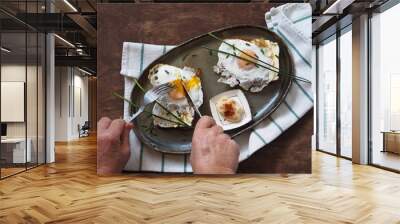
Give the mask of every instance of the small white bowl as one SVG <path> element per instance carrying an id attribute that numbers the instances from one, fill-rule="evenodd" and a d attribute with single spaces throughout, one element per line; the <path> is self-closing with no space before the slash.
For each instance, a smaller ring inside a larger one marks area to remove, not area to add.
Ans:
<path id="1" fill-rule="evenodd" d="M 231 130 L 237 128 L 246 124 L 252 120 L 252 118 L 249 104 L 243 92 L 239 89 L 234 89 L 236 90 L 232 90 L 221 93 L 215 96 L 210 99 L 210 107 L 212 115 L 217 124 L 222 127 L 224 131 Z M 220 114 L 217 109 L 217 103 L 221 97 L 224 97 L 229 98 L 235 100 L 238 104 L 242 106 L 244 110 L 244 114 L 242 119 L 240 122 L 234 123 L 228 121 L 223 118 Z"/>

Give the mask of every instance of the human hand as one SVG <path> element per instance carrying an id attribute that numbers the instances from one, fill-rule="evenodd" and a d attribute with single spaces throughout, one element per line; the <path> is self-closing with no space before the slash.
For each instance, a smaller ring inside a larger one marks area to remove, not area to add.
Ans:
<path id="1" fill-rule="evenodd" d="M 129 133 L 133 126 L 131 123 L 127 123 L 121 119 L 112 120 L 106 117 L 104 117 L 99 120 L 98 124 L 97 141 L 97 173 L 100 175 L 105 175 L 116 174 L 121 173 L 124 167 L 129 159 L 130 155 L 129 140 Z"/>
<path id="2" fill-rule="evenodd" d="M 192 151 L 190 157 L 192 167 L 195 174 L 235 174 L 238 165 L 239 151 L 239 145 L 226 134 L 223 133 L 223 129 L 215 123 L 215 121 L 210 117 L 204 116 L 197 122 L 192 139 Z"/>

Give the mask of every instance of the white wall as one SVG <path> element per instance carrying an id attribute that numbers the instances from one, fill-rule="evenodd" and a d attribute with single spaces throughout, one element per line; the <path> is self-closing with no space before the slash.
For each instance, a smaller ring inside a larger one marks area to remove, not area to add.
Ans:
<path id="1" fill-rule="evenodd" d="M 88 77 L 86 76 L 81 76 L 84 74 L 75 69 L 74 72 L 74 78 L 73 87 L 74 85 L 73 92 L 74 96 L 71 97 L 74 99 L 73 105 L 75 106 L 72 109 L 72 113 L 71 128 L 72 126 L 71 134 L 74 138 L 78 138 L 79 133 L 78 132 L 78 127 L 77 129 L 78 124 L 82 126 L 86 120 L 87 122 L 88 120 Z M 77 76 L 77 71 L 79 72 L 78 75 Z"/>
<path id="2" fill-rule="evenodd" d="M 85 121 L 88 121 L 88 78 L 76 68 L 68 67 L 56 67 L 55 96 L 55 124 L 56 128 L 55 135 L 55 141 L 68 141 L 76 139 L 79 137 L 78 129 L 78 125 L 83 125 Z"/>
<path id="3" fill-rule="evenodd" d="M 68 141 L 68 119 L 69 113 L 68 115 L 69 102 L 68 104 L 69 96 L 68 97 L 69 80 L 68 71 L 68 67 L 56 67 L 55 70 L 55 128 L 55 141 Z"/>

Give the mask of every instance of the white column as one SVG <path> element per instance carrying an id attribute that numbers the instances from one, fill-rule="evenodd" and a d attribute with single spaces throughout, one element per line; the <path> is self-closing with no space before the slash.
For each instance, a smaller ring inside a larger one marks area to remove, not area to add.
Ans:
<path id="1" fill-rule="evenodd" d="M 55 45 L 54 34 L 50 33 L 46 35 L 46 60 L 47 64 L 46 71 L 46 163 L 50 163 L 55 162 L 55 146 L 54 142 L 55 130 Z M 54 12 L 54 5 L 48 0 L 46 5 L 47 9 L 47 12 Z"/>
<path id="2" fill-rule="evenodd" d="M 352 53 L 353 51 L 352 60 L 353 64 L 352 68 L 353 72 L 352 87 L 352 93 L 353 97 L 352 102 L 352 159 L 354 163 L 363 164 L 367 164 L 368 160 L 368 38 L 368 15 L 363 15 L 353 20 L 352 29 Z"/>
<path id="3" fill-rule="evenodd" d="M 47 34 L 47 43 L 46 41 L 47 49 L 46 55 L 47 65 L 46 79 L 47 89 L 46 95 L 47 99 L 46 118 L 47 124 L 46 128 L 47 132 L 46 139 L 47 144 L 46 153 L 47 158 L 46 163 L 50 163 L 55 161 L 55 147 L 54 143 L 55 127 L 55 70 L 54 72 L 55 63 L 54 46 L 55 48 L 54 39 L 54 34 Z"/>

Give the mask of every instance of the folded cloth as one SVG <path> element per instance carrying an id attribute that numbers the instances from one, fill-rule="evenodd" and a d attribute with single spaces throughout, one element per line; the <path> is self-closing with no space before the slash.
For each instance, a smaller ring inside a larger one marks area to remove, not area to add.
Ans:
<path id="1" fill-rule="evenodd" d="M 296 3 L 294 4 L 286 4 L 276 8 L 273 8 L 265 14 L 265 17 L 268 28 L 280 36 L 289 48 L 294 64 L 296 75 L 311 80 L 311 54 L 312 50 L 311 41 L 311 15 L 312 13 L 310 5 L 305 3 Z M 285 100 L 270 117 L 262 122 L 253 129 L 235 138 L 240 146 L 240 161 L 243 161 L 259 149 L 263 147 L 275 139 L 298 120 L 313 107 L 312 85 L 294 80 Z M 125 168 L 128 171 L 179 172 L 192 172 L 188 155 L 177 155 L 158 152 L 142 144 L 132 131 L 130 137 L 131 156 Z M 129 98 L 134 87 L 134 78 L 139 78 L 144 68 L 157 58 L 175 46 L 158 45 L 124 42 L 121 67 L 121 74 L 125 76 L 125 97 Z M 124 119 L 129 120 L 130 116 L 129 111 L 129 106 L 125 101 L 124 108 Z"/>

